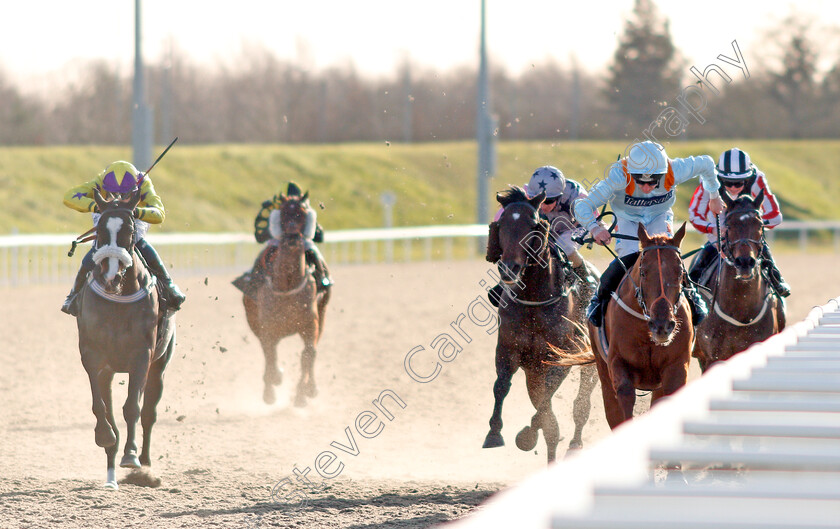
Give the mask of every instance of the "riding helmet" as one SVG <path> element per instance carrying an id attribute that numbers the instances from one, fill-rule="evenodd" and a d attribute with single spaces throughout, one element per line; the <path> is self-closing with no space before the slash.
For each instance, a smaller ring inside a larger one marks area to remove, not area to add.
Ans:
<path id="1" fill-rule="evenodd" d="M 114 194 L 121 194 L 133 191 L 139 184 L 142 176 L 131 163 L 124 161 L 117 161 L 112 163 L 105 169 L 102 186 L 108 192 Z"/>
<path id="2" fill-rule="evenodd" d="M 564 192 L 566 183 L 565 177 L 561 171 L 555 167 L 547 165 L 536 169 L 527 185 L 528 194 L 533 197 L 544 191 L 546 194 L 546 198 L 552 198 L 561 196 Z"/>

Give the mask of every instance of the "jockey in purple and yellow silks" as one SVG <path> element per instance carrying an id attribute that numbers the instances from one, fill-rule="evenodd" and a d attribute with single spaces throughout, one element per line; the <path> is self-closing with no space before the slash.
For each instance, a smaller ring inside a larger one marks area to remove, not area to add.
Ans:
<path id="1" fill-rule="evenodd" d="M 109 165 L 93 180 L 72 188 L 65 194 L 63 202 L 68 207 L 80 212 L 92 212 L 94 227 L 98 221 L 99 215 L 93 195 L 95 189 L 105 198 L 126 196 L 139 186 L 141 193 L 140 201 L 134 212 L 137 221 L 135 225 L 135 246 L 163 287 L 165 296 L 171 309 L 178 310 L 185 299 L 184 295 L 173 282 L 157 252 L 144 238 L 150 224 L 161 224 L 165 218 L 165 211 L 162 201 L 156 193 L 150 177 L 138 171 L 131 163 L 124 161 L 116 161 Z M 95 248 L 91 248 L 83 259 L 72 290 L 61 308 L 63 312 L 76 316 L 78 312 L 76 298 L 83 285 L 87 275 L 94 265 L 92 257 Z"/>

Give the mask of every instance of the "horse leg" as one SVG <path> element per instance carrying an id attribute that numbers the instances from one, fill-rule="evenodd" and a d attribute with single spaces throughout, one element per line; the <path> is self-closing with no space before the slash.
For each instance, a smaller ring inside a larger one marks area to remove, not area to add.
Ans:
<path id="1" fill-rule="evenodd" d="M 136 434 L 136 428 L 140 415 L 140 398 L 145 385 L 149 368 L 149 362 L 152 351 L 148 350 L 142 354 L 138 354 L 129 374 L 128 388 L 126 401 L 123 407 L 123 415 L 126 422 L 127 432 L 123 456 L 119 465 L 124 468 L 140 468 L 140 462 L 137 455 Z"/>
<path id="2" fill-rule="evenodd" d="M 622 414 L 622 422 L 631 419 L 632 420 L 636 397 L 635 392 L 635 387 L 631 379 L 626 365 L 617 352 L 610 351 L 610 375 L 612 379 L 616 397 Z"/>
<path id="3" fill-rule="evenodd" d="M 115 438 L 114 443 L 109 446 L 105 447 L 106 457 L 106 481 L 103 486 L 110 489 L 114 490 L 118 489 L 118 484 L 116 478 L 115 463 L 119 440 L 119 433 L 113 413 L 112 394 L 111 387 L 114 373 L 109 370 L 104 370 L 99 373 L 97 382 L 99 385 L 105 410 L 105 415 L 107 422 L 113 430 Z"/>
<path id="4" fill-rule="evenodd" d="M 611 429 L 616 428 L 624 419 L 612 382 L 608 366 L 602 358 L 600 354 L 596 354 L 596 365 L 599 378 L 601 385 L 602 395 L 607 421 Z"/>
<path id="5" fill-rule="evenodd" d="M 326 288 L 323 292 L 319 298 L 318 297 L 317 306 L 318 322 L 317 324 L 318 330 L 316 342 L 322 337 L 323 333 L 326 309 L 328 303 L 331 295 L 331 288 Z"/>
<path id="6" fill-rule="evenodd" d="M 574 434 L 569 446 L 570 450 L 578 449 L 582 447 L 582 431 L 589 418 L 591 409 L 591 397 L 597 382 L 597 369 L 592 365 L 585 365 L 579 370 L 580 378 L 579 389 L 573 405 L 573 415 L 575 426 Z"/>
<path id="7" fill-rule="evenodd" d="M 522 429 L 516 437 L 517 446 L 523 450 L 529 450 L 535 447 L 539 428 L 543 430 L 547 451 L 547 459 L 549 463 L 556 459 L 556 449 L 560 439 L 558 422 L 553 412 L 551 399 L 559 386 L 566 377 L 570 369 L 558 366 L 552 366 L 545 371 L 541 370 L 526 372 L 527 385 L 529 396 L 537 412 L 532 418 L 531 425 Z"/>
<path id="8" fill-rule="evenodd" d="M 688 361 L 684 363 L 677 363 L 669 365 L 663 370 L 662 377 L 662 390 L 663 396 L 671 395 L 687 384 L 689 366 Z"/>
<path id="9" fill-rule="evenodd" d="M 141 423 L 143 430 L 143 435 L 142 450 L 139 459 L 141 466 L 151 466 L 150 449 L 151 432 L 157 418 L 156 407 L 160 400 L 162 395 L 164 370 L 174 349 L 175 339 L 173 335 L 165 353 L 162 357 L 155 361 L 150 366 L 143 397 L 143 404 L 141 412 Z"/>
<path id="10" fill-rule="evenodd" d="M 106 410 L 100 384 L 98 380 L 99 376 L 103 371 L 99 371 L 98 367 L 85 364 L 85 368 L 88 374 L 91 387 L 92 397 L 92 411 L 96 419 L 95 434 L 95 441 L 97 446 L 105 448 L 113 445 L 117 442 L 115 431 L 106 418 Z"/>
<path id="11" fill-rule="evenodd" d="M 503 425 L 501 414 L 503 402 L 510 390 L 512 377 L 516 370 L 511 364 L 504 354 L 500 354 L 500 350 L 497 347 L 496 362 L 496 368 L 497 378 L 494 384 L 493 390 L 494 398 L 494 408 L 489 423 L 490 429 L 484 441 L 483 448 L 491 448 L 504 446 L 504 441 L 501 432 Z"/>
<path id="12" fill-rule="evenodd" d="M 302 334 L 305 344 L 305 346 L 301 354 L 301 373 L 297 388 L 297 393 L 295 399 L 295 406 L 302 407 L 306 405 L 306 397 L 313 397 L 317 396 L 317 389 L 314 378 L 314 362 L 316 355 L 315 341 L 318 333 L 313 328 L 313 332 L 307 332 Z"/>
<path id="13" fill-rule="evenodd" d="M 280 339 L 274 339 L 260 338 L 261 345 L 263 350 L 265 362 L 264 375 L 264 390 L 263 399 L 266 404 L 273 404 L 276 399 L 275 392 L 273 386 L 282 384 L 283 373 L 281 369 L 277 367 L 277 353 L 276 349 Z"/>

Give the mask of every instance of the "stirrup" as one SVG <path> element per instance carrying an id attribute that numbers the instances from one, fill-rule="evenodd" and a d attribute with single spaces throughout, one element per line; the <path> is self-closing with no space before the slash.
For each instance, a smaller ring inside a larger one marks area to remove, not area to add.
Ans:
<path id="1" fill-rule="evenodd" d="M 316 281 L 316 291 L 320 292 L 325 290 L 331 287 L 335 283 L 328 277 L 324 277 Z"/>

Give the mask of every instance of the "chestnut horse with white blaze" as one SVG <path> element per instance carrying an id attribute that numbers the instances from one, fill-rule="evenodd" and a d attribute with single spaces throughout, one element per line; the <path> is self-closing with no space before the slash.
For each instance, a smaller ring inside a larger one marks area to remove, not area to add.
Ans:
<path id="1" fill-rule="evenodd" d="M 688 301 L 681 292 L 685 274 L 679 246 L 685 234 L 684 223 L 672 238 L 665 235 L 649 236 L 644 227 L 640 224 L 638 230 L 641 252 L 635 263 L 623 278 L 605 312 L 602 330 L 589 323 L 589 331 L 601 384 L 606 416 L 611 429 L 632 418 L 637 389 L 652 391 L 652 403 L 686 385 L 694 337 L 694 333 Z"/>

